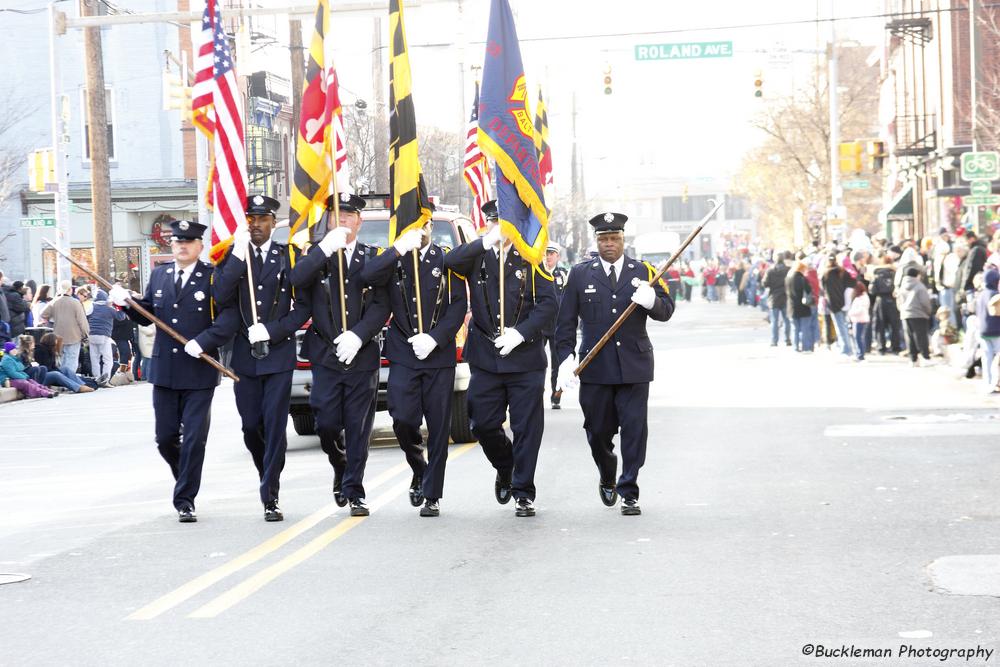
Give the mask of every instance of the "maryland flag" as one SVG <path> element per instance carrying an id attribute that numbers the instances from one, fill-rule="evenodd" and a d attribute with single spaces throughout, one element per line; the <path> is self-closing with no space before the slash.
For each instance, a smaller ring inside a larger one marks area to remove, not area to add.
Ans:
<path id="1" fill-rule="evenodd" d="M 389 236 L 390 245 L 399 236 L 409 230 L 422 227 L 431 216 L 430 205 L 422 175 L 418 154 L 415 114 L 411 94 L 411 78 L 402 9 L 402 0 L 391 0 L 389 28 L 391 46 L 390 57 L 390 123 L 389 174 L 391 198 Z"/>
<path id="2" fill-rule="evenodd" d="M 543 188 L 552 185 L 552 165 L 551 150 L 548 143 L 549 131 L 547 115 L 547 110 L 544 101 L 540 85 L 538 91 L 538 99 L 535 112 L 534 141 L 538 156 L 540 177 Z"/>
<path id="3" fill-rule="evenodd" d="M 341 104 L 339 98 L 339 84 L 332 56 L 332 44 L 329 38 L 330 14 L 328 0 L 319 0 L 315 17 L 315 24 L 302 96 L 296 155 L 296 164 L 290 200 L 290 239 L 300 229 L 303 223 L 313 224 L 316 220 L 310 220 L 310 214 L 316 206 L 324 204 L 326 199 L 333 191 L 334 172 L 332 156 L 336 150 L 337 189 L 349 188 Z"/>
<path id="4" fill-rule="evenodd" d="M 530 114 L 527 107 L 527 89 L 518 40 L 511 10 L 507 0 L 492 0 L 482 84 L 478 139 L 482 150 L 494 159 L 499 168 L 497 176 L 497 201 L 500 224 L 519 252 L 530 262 L 537 265 L 543 259 L 548 241 L 548 215 L 544 200 L 543 182 Z"/>

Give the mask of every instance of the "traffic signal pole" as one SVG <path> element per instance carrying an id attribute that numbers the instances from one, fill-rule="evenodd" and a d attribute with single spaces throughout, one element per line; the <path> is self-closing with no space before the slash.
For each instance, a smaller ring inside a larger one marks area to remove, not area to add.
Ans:
<path id="1" fill-rule="evenodd" d="M 60 33 L 60 21 L 65 19 L 65 15 L 57 11 L 54 2 L 49 5 L 49 26 L 50 30 L 49 47 L 50 106 L 53 159 L 56 180 L 54 196 L 54 216 L 56 224 L 56 242 L 60 250 L 69 255 L 71 248 L 71 240 L 69 218 L 68 181 L 66 148 L 68 137 L 65 126 L 68 112 L 68 105 L 61 104 L 63 97 L 59 94 L 60 80 L 56 35 Z M 71 265 L 61 252 L 57 252 L 57 281 L 71 280 Z"/>
<path id="2" fill-rule="evenodd" d="M 830 21 L 831 36 L 828 48 L 828 76 L 830 159 L 830 213 L 826 217 L 827 225 L 825 225 L 825 241 L 829 241 L 829 229 L 828 225 L 831 214 L 836 215 L 840 208 L 840 194 L 841 188 L 839 176 L 839 147 L 840 141 L 838 96 L 837 92 L 838 80 L 838 65 L 836 47 L 836 38 L 835 21 Z M 831 17 L 833 16 L 834 2 L 831 0 Z"/>

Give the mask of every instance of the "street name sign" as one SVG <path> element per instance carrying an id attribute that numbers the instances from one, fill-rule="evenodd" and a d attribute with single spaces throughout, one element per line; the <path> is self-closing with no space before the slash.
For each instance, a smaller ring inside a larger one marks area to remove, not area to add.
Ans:
<path id="1" fill-rule="evenodd" d="M 635 60 L 640 61 L 708 58 L 733 57 L 732 41 L 717 41 L 715 42 L 699 42 L 652 44 L 641 44 L 635 46 Z"/>
<path id="2" fill-rule="evenodd" d="M 977 195 L 963 196 L 962 198 L 964 206 L 987 206 L 1000 205 L 1000 195 L 991 195 Z"/>
<path id="3" fill-rule="evenodd" d="M 980 196 L 992 194 L 992 182 L 988 180 L 973 180 L 970 184 L 970 194 L 974 196 Z"/>
<path id="4" fill-rule="evenodd" d="M 870 189 L 870 182 L 865 179 L 851 179 L 851 180 L 843 180 L 841 184 L 844 190 L 851 190 Z"/>
<path id="5" fill-rule="evenodd" d="M 961 165 L 961 178 L 968 181 L 977 180 L 995 180 L 1000 178 L 1000 153 L 993 151 L 963 152 L 960 157 Z"/>
<path id="6" fill-rule="evenodd" d="M 20 218 L 20 226 L 23 228 L 34 228 L 55 227 L 55 218 L 47 217 L 39 217 L 35 218 Z"/>

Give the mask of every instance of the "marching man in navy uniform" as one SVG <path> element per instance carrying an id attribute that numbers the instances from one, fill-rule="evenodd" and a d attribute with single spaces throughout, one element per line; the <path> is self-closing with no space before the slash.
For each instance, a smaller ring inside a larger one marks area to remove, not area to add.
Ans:
<path id="1" fill-rule="evenodd" d="M 660 281 L 651 286 L 654 267 L 624 254 L 624 226 L 627 216 L 617 213 L 606 213 L 589 220 L 595 229 L 599 257 L 574 266 L 569 275 L 560 309 L 556 331 L 557 352 L 560 362 L 557 385 L 561 391 L 579 384 L 579 401 L 585 417 L 584 426 L 593 457 L 598 469 L 600 498 L 606 506 L 614 506 L 620 493 L 623 501 L 621 511 L 624 516 L 641 514 L 637 476 L 645 458 L 647 435 L 647 408 L 649 384 L 653 379 L 653 347 L 646 330 L 647 318 L 666 322 L 674 312 L 674 302 Z M 580 360 L 588 353 L 632 301 L 638 306 L 577 379 L 573 373 L 578 361 L 575 352 L 578 325 L 582 319 L 582 338 L 579 350 Z M 622 471 L 616 482 L 617 458 L 613 450 L 612 437 L 621 430 Z"/>
<path id="2" fill-rule="evenodd" d="M 554 243 L 547 246 L 545 258 L 545 269 L 553 278 L 553 283 L 558 301 L 561 302 L 569 271 L 559 265 L 560 255 L 560 247 Z M 546 331 L 546 338 L 550 356 L 550 379 L 551 393 L 550 398 L 551 408 L 556 410 L 561 408 L 560 404 L 561 394 L 556 391 L 558 368 L 554 329 L 554 323 L 552 328 Z"/>
<path id="3" fill-rule="evenodd" d="M 356 238 L 362 224 L 361 211 L 365 205 L 364 198 L 341 192 L 339 204 L 339 220 L 333 216 L 333 198 L 327 200 L 327 232 L 320 242 L 312 246 L 291 271 L 292 286 L 306 295 L 312 309 L 312 324 L 303 339 L 302 352 L 311 362 L 313 382 L 310 398 L 322 447 L 334 469 L 333 493 L 339 506 L 350 504 L 350 516 L 368 516 L 363 479 L 376 404 L 380 355 L 380 333 L 390 314 L 387 287 L 371 286 L 363 280 L 362 273 L 367 263 L 377 256 L 379 249 L 360 242 Z M 343 266 L 343 283 L 339 274 L 339 261 Z"/>
<path id="4" fill-rule="evenodd" d="M 471 374 L 467 397 L 472 429 L 497 474 L 494 488 L 496 500 L 504 505 L 514 496 L 516 516 L 534 516 L 535 485 L 534 474 L 544 426 L 544 394 L 546 367 L 544 331 L 553 324 L 558 307 L 551 276 L 526 261 L 512 247 L 505 252 L 504 322 L 500 322 L 499 243 L 506 243 L 497 220 L 496 200 L 492 200 L 481 207 L 493 225 L 482 238 L 463 245 L 446 254 L 443 265 L 468 279 L 472 314 L 472 322 L 464 352 Z M 507 436 L 503 427 L 509 406 L 513 443 Z"/>
<path id="5" fill-rule="evenodd" d="M 278 501 L 281 472 L 284 466 L 287 443 L 286 433 L 292 377 L 296 362 L 295 333 L 311 315 L 303 289 L 294 295 L 289 278 L 291 260 L 288 246 L 270 241 L 280 203 L 274 199 L 260 194 L 248 197 L 245 210 L 248 225 L 237 228 L 230 251 L 220 264 L 216 274 L 215 289 L 220 303 L 233 306 L 239 316 L 240 326 L 234 343 L 231 366 L 241 380 L 234 384 L 234 394 L 241 419 L 244 442 L 259 475 L 261 500 L 266 521 L 283 521 L 283 516 Z M 248 282 L 248 267 L 253 281 Z"/>
<path id="6" fill-rule="evenodd" d="M 456 364 L 456 334 L 462 325 L 467 311 L 466 282 L 444 266 L 445 249 L 431 242 L 432 221 L 428 221 L 422 229 L 411 230 L 401 235 L 390 250 L 369 261 L 361 276 L 370 284 L 388 286 L 393 319 L 387 331 L 385 355 L 390 361 L 387 395 L 388 407 L 397 440 L 413 472 L 409 500 L 414 507 L 422 505 L 419 514 L 424 517 L 439 517 L 448 447 L 452 398 Z M 412 251 L 419 248 L 419 301 L 417 295 Z M 428 427 L 427 460 L 422 450 L 421 423 L 425 418 Z M 419 328 L 422 319 L 417 316 L 418 303 L 422 313 L 423 333 Z"/>
<path id="7" fill-rule="evenodd" d="M 216 315 L 213 302 L 213 265 L 198 259 L 204 245 L 202 239 L 207 226 L 183 220 L 171 222 L 172 235 L 171 246 L 174 262 L 160 265 L 153 270 L 144 295 L 137 302 L 189 340 L 183 347 L 161 330 L 156 331 L 149 375 L 153 390 L 155 437 L 160 454 L 169 465 L 175 479 L 173 502 L 181 523 L 196 522 L 195 499 L 200 487 L 206 442 L 209 430 L 211 401 L 220 378 L 219 372 L 198 357 L 203 352 L 216 356 L 216 350 L 231 338 L 236 329 L 236 313 L 226 308 Z M 117 305 L 123 307 L 130 318 L 143 326 L 152 323 L 143 316 L 127 307 L 131 292 L 116 285 L 108 296 Z"/>

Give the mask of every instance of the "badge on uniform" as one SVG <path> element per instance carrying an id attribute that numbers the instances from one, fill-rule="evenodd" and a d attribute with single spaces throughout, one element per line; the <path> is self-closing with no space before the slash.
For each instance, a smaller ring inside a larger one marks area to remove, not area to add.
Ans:
<path id="1" fill-rule="evenodd" d="M 515 277 L 519 280 L 523 279 L 523 274 L 522 270 L 519 269 L 515 271 Z"/>
<path id="2" fill-rule="evenodd" d="M 162 290 L 159 290 L 159 289 L 155 291 L 154 296 L 155 297 L 161 297 L 162 295 Z"/>
<path id="3" fill-rule="evenodd" d="M 256 195 L 253 199 L 253 203 L 258 206 L 263 205 L 264 201 L 263 197 L 260 195 Z"/>
<path id="4" fill-rule="evenodd" d="M 202 275 L 202 273 L 200 272 L 196 272 L 195 275 L 197 277 L 201 277 Z"/>
<path id="5" fill-rule="evenodd" d="M 637 288 L 639 285 L 641 281 L 637 277 L 633 277 L 631 284 L 632 286 Z"/>
<path id="6" fill-rule="evenodd" d="M 187 231 L 190 227 L 190 223 L 185 220 L 183 220 L 178 223 L 178 228 L 183 231 Z"/>
<path id="7" fill-rule="evenodd" d="M 199 290 L 194 293 L 193 296 L 197 301 L 201 301 L 205 299 L 205 295 L 203 291 Z"/>
<path id="8" fill-rule="evenodd" d="M 442 274 L 441 269 L 438 267 L 434 267 L 431 272 L 432 274 L 435 278 L 439 278 Z"/>

